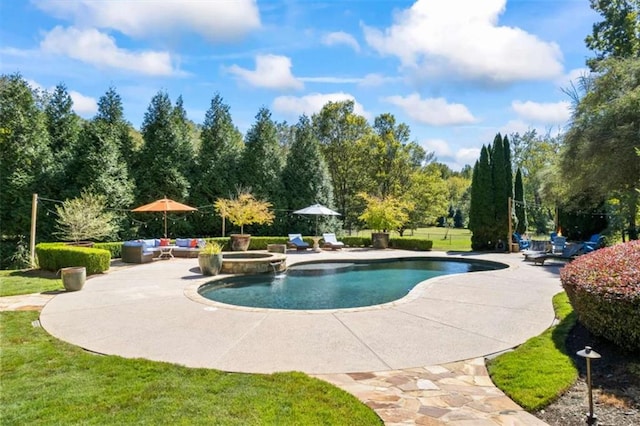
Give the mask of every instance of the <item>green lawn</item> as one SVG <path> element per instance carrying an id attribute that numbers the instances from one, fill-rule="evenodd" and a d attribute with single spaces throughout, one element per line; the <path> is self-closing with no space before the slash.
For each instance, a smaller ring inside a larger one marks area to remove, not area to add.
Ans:
<path id="1" fill-rule="evenodd" d="M 281 373 L 270 375 L 259 375 L 228 373 L 206 369 L 192 369 L 172 364 L 92 354 L 53 338 L 42 329 L 31 325 L 38 316 L 38 312 L 1 312 L 0 316 L 1 356 L 0 381 L 3 387 L 0 396 L 2 424 L 9 425 L 38 424 L 164 424 L 189 425 L 196 424 L 219 425 L 284 424 L 307 425 L 374 425 L 382 423 L 374 412 L 351 395 L 327 383 L 300 373 Z"/>
<path id="2" fill-rule="evenodd" d="M 64 289 L 61 278 L 54 273 L 40 270 L 0 270 L 0 297 L 23 294 L 38 293 L 47 291 L 62 290 Z"/>
<path id="3" fill-rule="evenodd" d="M 495 384 L 518 404 L 528 411 L 532 411 L 546 406 L 572 385 L 578 377 L 578 372 L 570 357 L 566 353 L 565 342 L 568 334 L 575 324 L 576 318 L 565 292 L 555 295 L 553 301 L 556 317 L 560 320 L 559 324 L 549 329 L 539 336 L 533 337 L 511 352 L 503 354 L 487 363 L 487 367 L 491 377 Z"/>
<path id="4" fill-rule="evenodd" d="M 416 237 L 428 239 L 433 241 L 433 246 L 432 250 L 439 251 L 471 251 L 471 232 L 467 229 L 462 229 L 450 228 L 447 233 L 447 228 L 435 227 L 430 227 L 426 228 L 420 228 L 412 232 L 407 230 L 403 236 L 410 237 Z M 356 236 L 370 236 L 372 230 L 362 230 L 352 235 Z M 391 238 L 399 238 L 399 233 L 395 232 L 391 232 Z"/>

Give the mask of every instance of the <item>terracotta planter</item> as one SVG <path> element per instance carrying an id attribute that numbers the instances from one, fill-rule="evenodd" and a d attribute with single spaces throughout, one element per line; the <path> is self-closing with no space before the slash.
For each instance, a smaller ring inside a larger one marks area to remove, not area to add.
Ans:
<path id="1" fill-rule="evenodd" d="M 250 239 L 251 235 L 247 234 L 230 234 L 231 250 L 234 251 L 247 251 L 250 243 Z"/>
<path id="2" fill-rule="evenodd" d="M 200 269 L 202 274 L 210 276 L 217 275 L 220 271 L 222 267 L 223 259 L 223 254 L 202 254 L 202 253 L 198 255 L 198 261 Z"/>
<path id="3" fill-rule="evenodd" d="M 390 235 L 391 234 L 382 232 L 380 233 L 372 233 L 372 245 L 374 249 L 385 249 L 389 247 L 389 241 Z"/>
<path id="4" fill-rule="evenodd" d="M 86 278 L 86 267 L 67 267 L 60 269 L 61 273 L 62 281 L 66 291 L 77 291 L 81 290 L 85 282 Z"/>

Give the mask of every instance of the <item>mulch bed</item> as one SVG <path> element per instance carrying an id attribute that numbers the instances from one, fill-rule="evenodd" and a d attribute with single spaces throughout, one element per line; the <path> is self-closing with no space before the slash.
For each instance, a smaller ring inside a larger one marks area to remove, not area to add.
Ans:
<path id="1" fill-rule="evenodd" d="M 552 404 L 533 414 L 550 425 L 555 426 L 572 426 L 585 425 L 588 411 L 588 392 L 586 382 L 586 360 L 576 355 L 576 352 L 589 345 L 603 357 L 591 362 L 594 410 L 598 426 L 640 426 L 640 352 L 629 353 L 608 341 L 591 335 L 579 322 L 567 338 L 567 349 L 579 371 L 579 378 L 576 383 Z"/>

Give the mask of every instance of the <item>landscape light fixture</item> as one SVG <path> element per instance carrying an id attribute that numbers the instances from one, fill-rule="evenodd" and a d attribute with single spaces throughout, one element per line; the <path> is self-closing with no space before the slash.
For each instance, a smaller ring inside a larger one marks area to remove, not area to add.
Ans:
<path id="1" fill-rule="evenodd" d="M 595 425 L 597 421 L 597 417 L 594 415 L 593 410 L 592 384 L 591 379 L 591 359 L 600 359 L 601 355 L 594 351 L 592 349 L 590 346 L 586 346 L 585 349 L 578 351 L 577 355 L 582 357 L 586 359 L 587 373 L 588 400 L 589 404 L 589 412 L 587 415 L 586 423 L 589 425 Z"/>

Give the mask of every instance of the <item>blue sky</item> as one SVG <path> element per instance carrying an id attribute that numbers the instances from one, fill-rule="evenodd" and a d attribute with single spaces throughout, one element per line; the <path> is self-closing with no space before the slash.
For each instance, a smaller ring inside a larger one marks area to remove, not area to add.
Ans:
<path id="1" fill-rule="evenodd" d="M 560 90 L 585 72 L 585 58 L 592 56 L 583 43 L 599 16 L 590 9 L 587 0 L 323 0 L 313 1 L 192 0 L 174 1 L 148 0 L 0 0 L 0 73 L 7 74 L 18 72 L 35 87 L 50 89 L 63 82 L 74 99 L 75 112 L 88 119 L 96 113 L 96 101 L 112 85 L 122 97 L 126 118 L 138 129 L 151 99 L 160 89 L 168 92 L 173 102 L 181 94 L 190 119 L 201 124 L 214 94 L 218 91 L 230 108 L 235 123 L 243 133 L 251 126 L 260 107 L 269 107 L 275 120 L 295 123 L 301 114 L 313 115 L 328 101 L 353 99 L 358 112 L 370 120 L 387 111 L 410 126 L 413 139 L 455 170 L 476 161 L 481 145 L 491 142 L 496 132 L 508 133 L 530 129 L 557 132 L 565 126 L 570 114 L 569 97 Z"/>

